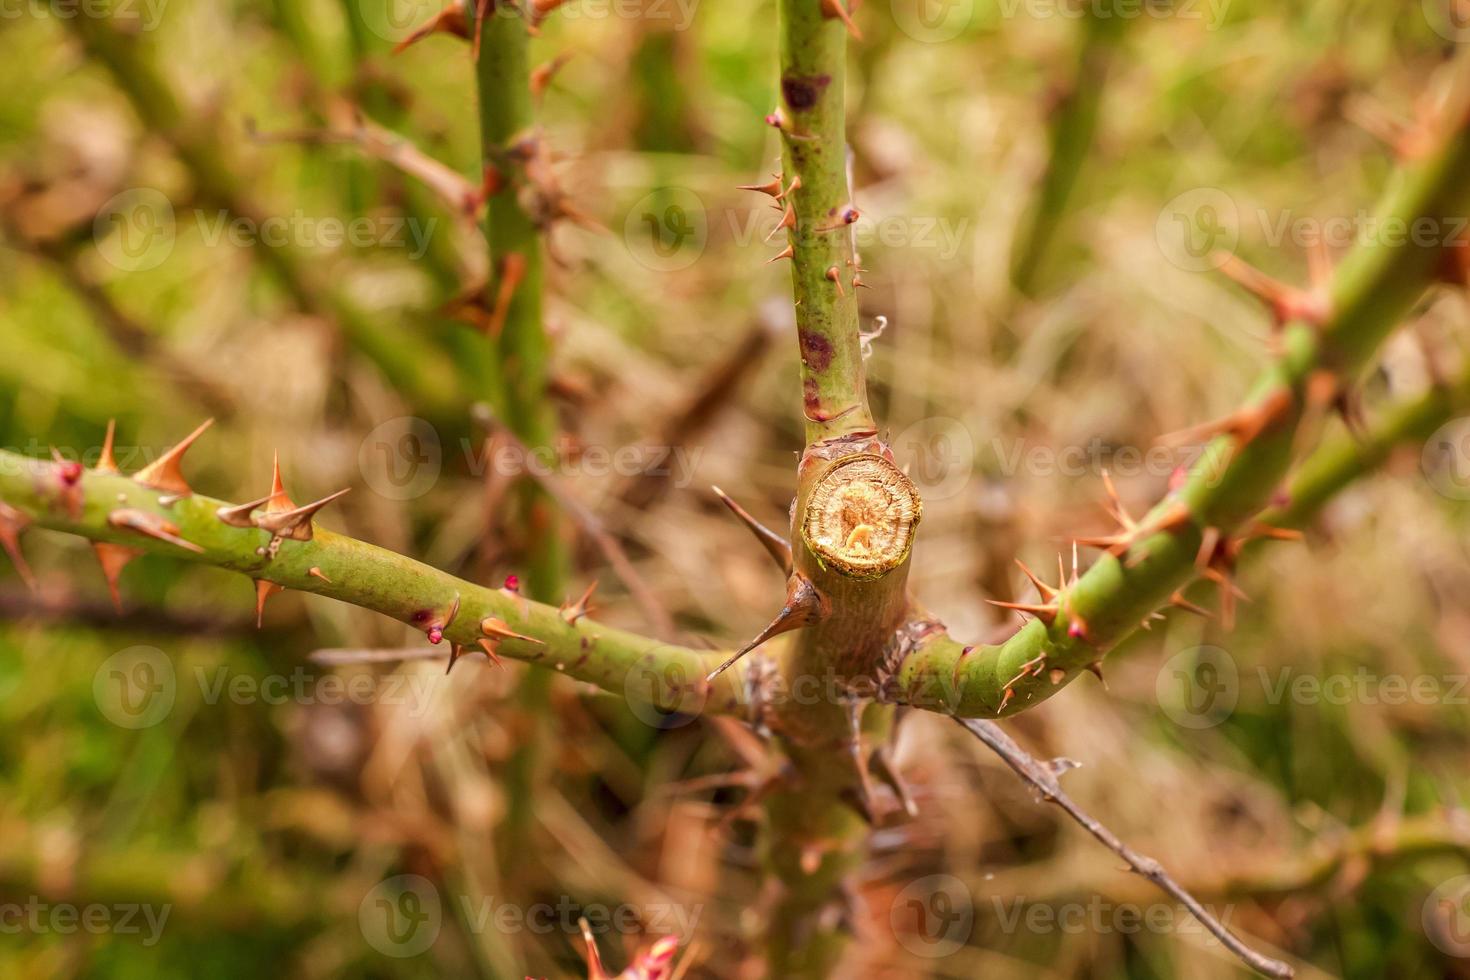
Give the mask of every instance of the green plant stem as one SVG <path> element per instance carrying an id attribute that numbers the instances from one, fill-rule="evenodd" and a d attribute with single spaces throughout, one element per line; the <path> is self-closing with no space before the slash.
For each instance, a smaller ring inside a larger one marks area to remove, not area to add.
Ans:
<path id="1" fill-rule="evenodd" d="M 784 180 L 800 177 L 800 185 L 784 202 L 795 209 L 796 225 L 789 234 L 796 315 L 801 356 L 804 410 L 808 443 L 875 429 L 867 401 L 854 280 L 857 270 L 851 227 L 841 223 L 842 210 L 852 204 L 847 176 L 844 93 L 847 34 L 839 21 L 823 17 L 819 0 L 784 0 L 779 4 L 781 117 L 784 149 Z"/>
<path id="2" fill-rule="evenodd" d="M 560 424 L 549 394 L 551 344 L 542 318 L 544 265 L 540 226 L 523 207 L 518 191 L 527 185 L 524 153 L 545 152 L 535 125 L 530 79 L 530 35 L 521 12 L 491 2 L 484 23 L 474 25 L 481 41 L 476 71 L 479 104 L 481 155 L 485 172 L 499 174 L 499 190 L 488 198 L 484 226 L 491 261 L 486 304 L 494 308 L 511 268 L 519 276 L 505 314 L 498 353 L 502 377 L 497 390 L 486 393 L 517 437 L 533 452 L 553 452 Z M 504 830 L 507 861 L 518 861 L 530 851 L 537 786 L 546 774 L 544 743 L 551 739 L 550 704 L 553 677 L 538 673 L 525 676 L 518 697 L 533 729 L 519 744 L 508 765 L 507 790 L 510 805 Z M 553 603 L 563 597 L 570 563 L 569 547 L 563 536 L 562 517 L 553 498 L 535 481 L 526 479 L 517 488 L 521 519 L 527 530 L 527 586 L 534 598 Z"/>
<path id="3" fill-rule="evenodd" d="M 482 619 L 498 618 L 516 632 L 541 640 L 540 644 L 511 639 L 502 641 L 499 655 L 542 666 L 622 696 L 632 695 L 664 710 L 740 713 L 744 695 L 732 678 L 718 677 L 705 700 L 703 676 L 723 659 L 720 654 L 663 643 L 583 618 L 570 625 L 557 609 L 502 590 L 477 585 L 379 547 L 317 527 L 311 541 L 283 541 L 275 558 L 261 552 L 271 540 L 264 530 L 228 526 L 216 514 L 226 503 L 197 494 L 176 498 L 123 475 L 86 471 L 76 486 L 77 512 L 70 512 L 60 472 L 56 464 L 0 450 L 0 499 L 27 516 L 38 526 L 243 573 L 299 591 L 333 598 L 372 610 L 423 630 L 441 620 L 458 600 L 458 614 L 443 629 L 444 643 L 465 645 L 467 658 L 477 659 Z M 140 511 L 176 525 L 178 536 L 204 550 L 198 553 L 108 523 L 109 514 L 120 509 Z"/>
<path id="4" fill-rule="evenodd" d="M 483 26 L 477 73 L 483 163 L 502 174 L 501 190 L 489 197 L 484 226 L 493 266 L 487 296 L 493 305 L 507 270 L 518 264 L 522 275 L 511 296 L 500 341 L 504 391 L 489 393 L 491 402 L 532 452 L 553 450 L 559 427 L 555 407 L 548 395 L 551 347 L 543 322 L 543 259 L 540 227 L 521 205 L 517 193 L 523 174 L 518 172 L 519 141 L 545 138 L 535 131 L 530 86 L 529 35 L 525 21 L 517 14 L 494 5 Z M 526 480 L 521 489 L 533 542 L 528 577 L 532 594 L 546 602 L 561 598 L 569 562 L 555 503 L 534 481 Z"/>
<path id="5" fill-rule="evenodd" d="M 1299 448 L 1313 433 L 1300 433 L 1308 382 L 1328 373 L 1341 384 L 1352 384 L 1377 346 L 1422 295 L 1443 259 L 1443 229 L 1454 228 L 1470 202 L 1470 128 L 1465 123 L 1467 58 L 1455 63 L 1456 83 L 1445 118 L 1451 131 L 1441 149 L 1407 168 L 1379 215 L 1380 227 L 1414 228 L 1422 220 L 1441 232 L 1431 236 L 1383 236 L 1361 244 L 1340 266 L 1331 289 L 1330 315 L 1321 328 L 1295 322 L 1284 331 L 1284 354 L 1267 370 L 1246 401 L 1247 410 L 1259 410 L 1284 391 L 1290 395 L 1287 405 L 1254 439 L 1225 435 L 1212 439 L 1178 494 L 1171 494 L 1141 523 L 1145 525 L 1182 503 L 1188 510 L 1188 520 L 1173 529 L 1141 535 L 1119 556 L 1106 554 L 1059 597 L 1060 612 L 1051 624 L 1033 619 L 1002 645 L 970 647 L 937 632 L 914 649 L 891 680 L 889 698 L 966 717 L 996 717 L 1018 713 L 1045 701 L 1105 654 L 1196 575 L 1196 559 L 1207 527 L 1230 534 L 1262 512 L 1285 480 Z M 1082 632 L 1068 635 L 1075 622 Z"/>
<path id="6" fill-rule="evenodd" d="M 1390 409 L 1378 423 L 1359 436 L 1343 435 L 1305 459 L 1289 485 L 1286 503 L 1265 513 L 1261 520 L 1272 526 L 1298 528 L 1305 527 L 1330 499 L 1358 477 L 1383 465 L 1398 447 L 1423 444 L 1434 432 L 1458 413 L 1470 409 L 1470 370 L 1464 370 L 1457 379 L 1432 386 L 1417 398 Z"/>
<path id="7" fill-rule="evenodd" d="M 853 215 L 847 170 L 844 93 L 847 34 L 840 21 L 823 16 L 820 0 L 783 0 L 778 4 L 780 40 L 780 100 L 775 118 L 782 134 L 784 205 L 796 221 L 788 233 L 802 378 L 807 445 L 800 464 L 791 538 L 796 582 L 808 581 L 830 609 L 824 619 L 799 631 L 775 658 L 786 690 L 798 694 L 815 682 L 827 695 L 783 698 L 772 709 L 771 724 L 791 765 L 792 778 L 768 797 L 767 863 L 784 888 L 771 920 L 767 969 L 773 977 L 829 977 L 850 937 L 833 911 L 845 879 L 861 862 L 868 828 L 857 806 L 864 807 L 861 748 L 851 729 L 865 697 L 853 686 L 871 678 L 907 612 L 908 544 L 886 554 L 881 566 L 860 573 L 842 564 L 807 528 L 814 497 L 856 455 L 871 461 L 863 481 L 836 480 L 841 490 L 827 499 L 840 502 L 845 492 L 871 502 L 876 486 L 907 493 L 913 488 L 891 463 L 868 406 L 856 295 L 859 271 L 848 214 Z M 866 734 L 886 740 L 891 713 L 879 710 L 867 716 Z M 894 514 L 864 511 L 863 519 L 885 532 Z M 913 523 L 919 521 L 917 493 L 911 494 Z"/>

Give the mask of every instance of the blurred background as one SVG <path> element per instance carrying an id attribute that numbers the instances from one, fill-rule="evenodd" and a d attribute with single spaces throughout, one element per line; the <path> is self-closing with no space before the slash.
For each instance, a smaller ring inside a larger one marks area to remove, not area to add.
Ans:
<path id="1" fill-rule="evenodd" d="M 760 977 L 765 888 L 739 772 L 760 752 L 738 727 L 642 714 L 563 678 L 527 698 L 524 667 L 468 660 L 447 679 L 417 633 L 368 612 L 289 592 L 272 600 L 257 631 L 251 585 L 239 576 L 150 557 L 127 567 L 119 614 L 85 542 L 38 532 L 27 541 L 36 593 L 7 565 L 0 582 L 0 973 L 15 977 L 585 977 L 576 918 L 586 915 L 614 969 L 659 934 L 679 937 L 686 977 Z M 912 585 L 956 636 L 994 640 L 1017 625 L 981 600 L 1025 598 L 1014 558 L 1047 570 L 1073 535 L 1104 530 L 1102 471 L 1139 513 L 1189 456 L 1153 449 L 1156 436 L 1226 413 L 1270 355 L 1270 316 L 1218 270 L 1230 253 L 1290 282 L 1305 282 L 1313 239 L 1339 252 L 1372 230 L 1367 215 L 1394 175 L 1390 138 L 1421 109 L 1436 71 L 1470 36 L 1468 13 L 1443 0 L 1176 0 L 865 0 L 849 62 L 850 133 L 874 406 L 926 499 Z M 476 320 L 456 300 L 484 279 L 485 246 L 453 196 L 480 173 L 474 72 L 466 43 L 443 33 L 391 50 L 441 9 L 437 0 L 115 0 L 110 4 L 0 0 L 0 445 L 94 460 L 108 419 L 117 419 L 120 462 L 132 470 L 212 416 L 189 470 L 199 492 L 239 501 L 264 493 L 275 451 L 296 500 L 354 486 L 323 524 L 488 584 L 518 573 L 527 537 L 472 416 Z M 1469 421 L 1439 439 L 1462 454 L 1430 465 L 1414 444 L 1332 502 L 1301 543 L 1275 544 L 1243 565 L 1238 627 L 1173 615 L 1108 657 L 1105 686 L 1087 678 L 1007 727 L 1039 754 L 1075 759 L 1068 791 L 1133 846 L 1159 859 L 1233 927 L 1299 963 L 1302 976 L 1470 976 L 1470 773 Z M 775 10 L 772 0 L 571 0 L 534 38 L 539 118 L 558 185 L 585 220 L 552 227 L 546 294 L 563 483 L 622 544 L 684 642 L 737 645 L 766 623 L 781 594 L 779 574 L 708 489 L 717 483 L 769 525 L 781 526 L 802 441 L 788 271 L 764 239 L 780 215 L 738 184 L 765 183 L 774 168 Z M 918 715 L 897 749 L 922 815 L 877 833 L 864 881 L 850 977 L 1231 977 L 1243 970 L 1177 906 L 1033 796 L 956 727 Z M 1361 399 L 1367 420 L 1459 365 L 1466 335 L 1465 296 L 1436 291 L 1388 346 Z M 569 596 L 598 579 L 599 619 L 650 632 L 649 616 L 583 533 Z M 394 651 L 375 664 L 317 666 L 316 650 Z"/>

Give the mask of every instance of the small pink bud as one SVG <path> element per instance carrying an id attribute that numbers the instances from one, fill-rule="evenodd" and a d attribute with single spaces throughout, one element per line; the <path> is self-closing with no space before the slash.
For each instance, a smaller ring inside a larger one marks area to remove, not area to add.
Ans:
<path id="1" fill-rule="evenodd" d="M 520 583 L 517 575 L 511 574 L 506 577 L 503 587 L 506 591 L 513 592 L 518 592 Z"/>
<path id="2" fill-rule="evenodd" d="M 443 637 L 443 629 L 437 625 L 430 628 L 427 632 L 427 636 L 430 643 L 436 645 L 442 641 Z"/>

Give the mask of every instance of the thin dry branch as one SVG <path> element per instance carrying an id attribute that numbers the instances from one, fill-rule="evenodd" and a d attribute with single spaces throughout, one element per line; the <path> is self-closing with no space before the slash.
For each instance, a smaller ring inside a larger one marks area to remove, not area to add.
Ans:
<path id="1" fill-rule="evenodd" d="M 1249 948 L 1174 879 L 1159 862 L 1135 851 L 1119 839 L 1115 834 L 1084 811 L 1064 793 L 1052 768 L 1031 756 L 1016 743 L 993 721 L 955 718 L 954 720 L 1002 758 L 1009 767 L 1037 790 L 1045 801 L 1058 805 L 1076 822 L 1126 862 L 1134 871 L 1150 880 L 1184 905 L 1198 921 L 1230 951 L 1253 969 L 1267 976 L 1278 978 L 1294 977 L 1294 969 L 1285 963 L 1265 956 Z"/>

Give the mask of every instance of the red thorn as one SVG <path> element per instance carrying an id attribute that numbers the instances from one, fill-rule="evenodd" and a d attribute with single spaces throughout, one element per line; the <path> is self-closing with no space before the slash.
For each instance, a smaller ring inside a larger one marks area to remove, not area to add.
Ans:
<path id="1" fill-rule="evenodd" d="M 756 185 L 738 185 L 738 189 L 764 193 L 778 200 L 783 196 L 781 178 L 774 175 L 772 180 L 766 184 Z"/>
<path id="2" fill-rule="evenodd" d="M 753 650 L 778 635 L 815 624 L 825 620 L 832 610 L 830 600 L 816 589 L 808 578 L 796 571 L 789 577 L 785 604 L 773 620 L 752 640 L 707 675 L 706 681 L 711 682 L 723 672 Z"/>
<path id="3" fill-rule="evenodd" d="M 332 580 L 325 575 L 320 568 L 321 567 L 313 566 L 308 571 L 308 575 L 319 579 L 329 584 L 332 584 Z"/>
<path id="4" fill-rule="evenodd" d="M 573 626 L 582 618 L 591 614 L 590 599 L 597 586 L 597 582 L 593 581 L 575 603 L 564 603 L 560 608 L 559 613 L 564 621 Z"/>
<path id="5" fill-rule="evenodd" d="M 132 478 L 139 484 L 166 492 L 184 496 L 191 495 L 193 491 L 182 473 L 181 464 L 184 455 L 193 444 L 213 423 L 213 419 L 208 419 L 189 435 L 159 458 L 135 474 Z"/>
<path id="6" fill-rule="evenodd" d="M 1034 604 L 1010 602 L 988 599 L 987 603 L 1002 608 L 1034 615 L 1048 625 L 1054 621 L 1059 608 L 1054 604 Z"/>
<path id="7" fill-rule="evenodd" d="M 257 629 L 261 628 L 263 621 L 263 610 L 268 599 L 275 594 L 284 591 L 284 586 L 259 578 L 255 583 L 256 593 L 256 599 Z"/>
<path id="8" fill-rule="evenodd" d="M 766 264 L 771 264 L 782 259 L 789 259 L 794 257 L 794 244 L 788 244 L 786 248 L 779 253 L 768 260 Z"/>
<path id="9" fill-rule="evenodd" d="M 114 454 L 115 420 L 109 420 L 102 448 L 96 465 L 93 469 L 94 472 L 104 474 L 116 474 L 120 473 Z"/>
<path id="10" fill-rule="evenodd" d="M 37 589 L 37 583 L 20 547 L 20 535 L 31 523 L 30 518 L 14 507 L 0 501 L 0 543 L 10 558 L 18 574 L 29 590 L 33 592 Z"/>
<path id="11" fill-rule="evenodd" d="M 791 545 L 784 537 L 763 525 L 718 487 L 714 486 L 712 490 L 733 514 L 751 530 L 768 553 L 789 578 L 793 565 L 793 558 Z"/>
<path id="12" fill-rule="evenodd" d="M 144 553 L 140 550 L 106 542 L 93 542 L 93 548 L 104 575 L 114 607 L 120 614 L 123 609 L 120 594 L 119 581 L 122 570 L 133 560 Z"/>
<path id="13" fill-rule="evenodd" d="M 111 512 L 108 516 L 108 524 L 113 527 L 131 531 L 162 541 L 195 553 L 203 553 L 203 548 L 179 537 L 180 530 L 178 526 L 150 512 L 132 509 L 120 509 Z"/>
<path id="14" fill-rule="evenodd" d="M 862 34 L 851 18 L 849 11 L 845 8 L 840 0 L 821 0 L 821 11 L 824 18 L 831 19 L 837 19 L 842 22 L 853 39 L 859 42 L 863 40 Z"/>

